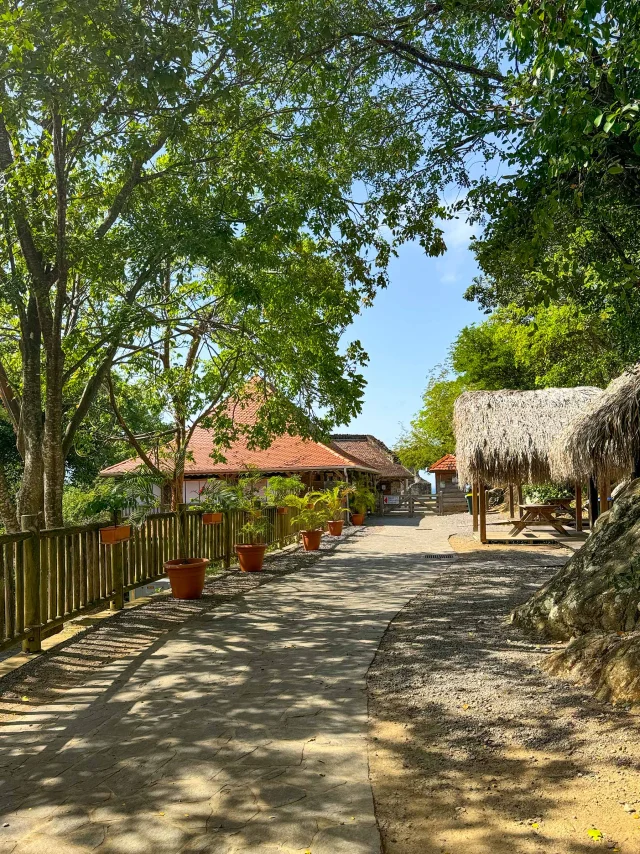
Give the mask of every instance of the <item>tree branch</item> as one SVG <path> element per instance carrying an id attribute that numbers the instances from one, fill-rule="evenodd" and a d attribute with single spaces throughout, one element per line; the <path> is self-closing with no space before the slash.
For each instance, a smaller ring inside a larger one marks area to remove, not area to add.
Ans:
<path id="1" fill-rule="evenodd" d="M 142 461 L 154 474 L 163 475 L 163 473 L 157 465 L 153 462 L 140 443 L 135 435 L 130 429 L 121 413 L 116 400 L 111 374 L 109 370 L 106 377 L 106 384 L 108 389 L 111 406 L 118 423 L 127 437 L 128 441 L 133 447 Z"/>

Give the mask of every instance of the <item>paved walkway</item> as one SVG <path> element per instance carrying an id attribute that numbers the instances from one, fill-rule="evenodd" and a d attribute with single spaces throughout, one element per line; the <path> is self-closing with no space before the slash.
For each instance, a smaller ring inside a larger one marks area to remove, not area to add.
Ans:
<path id="1" fill-rule="evenodd" d="M 366 740 L 367 710 L 365 675 L 385 628 L 397 611 L 443 569 L 424 558 L 425 553 L 449 551 L 442 519 L 427 517 L 393 521 L 342 547 L 314 567 L 255 590 L 231 604 L 199 616 L 163 638 L 142 656 L 101 669 L 99 677 L 66 695 L 67 702 L 44 707 L 3 728 L 0 737 L 0 851 L 15 854 L 77 854 L 96 850 L 107 854 L 169 854 L 207 852 L 214 854 L 282 854 L 309 851 L 313 854 L 375 854 L 380 848 L 368 775 Z"/>

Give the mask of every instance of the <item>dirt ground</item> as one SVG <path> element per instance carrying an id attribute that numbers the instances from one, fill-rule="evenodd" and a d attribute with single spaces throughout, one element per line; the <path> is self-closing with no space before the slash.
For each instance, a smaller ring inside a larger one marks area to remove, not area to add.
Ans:
<path id="1" fill-rule="evenodd" d="M 581 854 L 598 850 L 640 854 L 640 718 L 637 711 L 603 705 L 570 683 L 545 676 L 537 666 L 546 653 L 559 647 L 537 645 L 503 622 L 512 608 L 530 595 L 568 556 L 562 549 L 538 547 L 465 548 L 453 541 L 459 556 L 443 573 L 441 580 L 406 606 L 387 630 L 369 674 L 370 742 L 370 772 L 385 854 Z"/>

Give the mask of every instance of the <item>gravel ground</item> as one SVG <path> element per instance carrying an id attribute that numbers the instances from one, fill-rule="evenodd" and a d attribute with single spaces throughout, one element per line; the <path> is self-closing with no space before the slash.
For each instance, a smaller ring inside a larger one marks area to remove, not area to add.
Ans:
<path id="1" fill-rule="evenodd" d="M 633 710 L 605 706 L 571 684 L 545 676 L 538 666 L 545 654 L 558 646 L 541 647 L 504 623 L 509 611 L 542 585 L 568 557 L 559 549 L 511 547 L 498 550 L 463 550 L 438 581 L 404 608 L 389 627 L 370 670 L 368 683 L 371 732 L 370 771 L 385 854 L 585 854 L 596 849 L 640 853 L 640 720 Z"/>
<path id="2" fill-rule="evenodd" d="M 273 582 L 279 578 L 310 567 L 348 538 L 366 535 L 366 529 L 350 527 L 341 537 L 323 537 L 320 551 L 306 553 L 300 545 L 266 555 L 263 572 L 257 573 L 243 573 L 236 568 L 208 577 L 202 598 L 198 600 L 177 600 L 167 594 L 154 597 L 149 603 L 119 612 L 71 639 L 56 646 L 49 652 L 34 658 L 18 669 L 0 678 L 0 722 L 11 720 L 16 713 L 22 713 L 53 702 L 70 688 L 77 687 L 93 677 L 96 671 L 114 661 L 137 656 L 154 644 L 159 638 L 180 627 L 188 620 L 242 595 L 263 584 Z"/>

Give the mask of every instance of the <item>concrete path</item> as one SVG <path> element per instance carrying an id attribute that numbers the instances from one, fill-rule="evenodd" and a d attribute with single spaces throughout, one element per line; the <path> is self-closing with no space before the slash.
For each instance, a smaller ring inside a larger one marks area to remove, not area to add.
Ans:
<path id="1" fill-rule="evenodd" d="M 213 854 L 285 854 L 305 851 L 318 854 L 374 854 L 381 849 L 368 777 L 366 672 L 389 620 L 443 568 L 425 559 L 425 553 L 448 551 L 445 520 L 427 517 L 393 521 L 349 542 L 314 567 L 255 590 L 233 603 L 199 616 L 162 639 L 143 656 L 102 669 L 99 678 L 67 694 L 65 702 L 46 707 L 3 727 L 0 736 L 0 852 L 19 854 L 77 854 L 96 850 L 105 854 L 168 854 L 206 852 Z"/>

